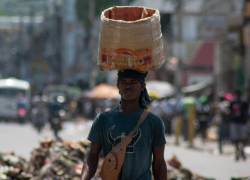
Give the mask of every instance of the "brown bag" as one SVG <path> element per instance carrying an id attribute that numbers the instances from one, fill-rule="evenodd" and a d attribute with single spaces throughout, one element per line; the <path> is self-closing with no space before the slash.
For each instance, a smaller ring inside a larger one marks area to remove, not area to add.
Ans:
<path id="1" fill-rule="evenodd" d="M 148 114 L 148 112 L 149 111 L 145 110 L 140 117 L 140 118 L 135 128 L 126 136 L 122 137 L 121 142 L 114 146 L 112 148 L 111 152 L 109 152 L 105 157 L 102 166 L 100 174 L 100 176 L 102 179 L 103 180 L 118 180 L 123 163 L 125 158 L 126 150 L 127 145 L 132 141 L 133 135 L 139 127 L 141 124 L 146 118 Z"/>

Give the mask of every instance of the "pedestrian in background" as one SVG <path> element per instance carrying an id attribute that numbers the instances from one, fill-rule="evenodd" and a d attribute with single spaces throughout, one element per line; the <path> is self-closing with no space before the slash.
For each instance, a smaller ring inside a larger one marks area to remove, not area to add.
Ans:
<path id="1" fill-rule="evenodd" d="M 211 106 L 207 96 L 200 96 L 202 97 L 198 98 L 197 105 L 197 112 L 198 128 L 198 132 L 201 136 L 203 144 L 204 143 L 205 143 L 207 139 L 207 129 L 208 129 L 211 118 Z"/>
<path id="2" fill-rule="evenodd" d="M 224 98 L 224 95 L 222 95 L 219 97 L 219 101 L 217 105 L 217 110 L 216 114 L 218 118 L 217 117 L 218 129 L 218 148 L 221 155 L 223 152 L 223 146 L 224 142 L 228 139 L 229 135 L 229 117 L 230 113 L 229 108 L 230 102 Z"/>
<path id="3" fill-rule="evenodd" d="M 245 147 L 247 142 L 247 135 L 248 131 L 247 127 L 248 115 L 248 108 L 249 106 L 247 102 L 242 100 L 241 92 L 239 91 L 235 91 L 235 98 L 230 104 L 230 117 L 231 121 L 230 128 L 230 136 L 233 143 L 235 147 L 235 160 L 237 161 L 241 158 L 244 160 L 246 160 L 246 156 L 244 150 Z"/>

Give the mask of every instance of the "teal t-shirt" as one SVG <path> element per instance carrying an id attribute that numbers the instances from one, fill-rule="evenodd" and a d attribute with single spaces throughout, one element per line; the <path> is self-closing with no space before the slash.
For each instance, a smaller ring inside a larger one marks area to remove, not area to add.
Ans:
<path id="1" fill-rule="evenodd" d="M 151 172 L 152 152 L 152 148 L 166 144 L 165 135 L 165 128 L 162 120 L 150 112 L 147 117 L 134 135 L 132 142 L 127 147 L 125 160 L 123 166 L 121 175 L 120 180 L 151 180 Z M 113 145 L 115 145 L 120 142 L 121 136 L 129 134 L 136 125 L 143 111 L 142 110 L 128 114 L 123 113 L 118 111 L 118 108 L 110 111 L 99 114 L 96 118 L 91 128 L 88 138 L 91 142 L 101 144 L 104 155 L 111 151 Z"/>

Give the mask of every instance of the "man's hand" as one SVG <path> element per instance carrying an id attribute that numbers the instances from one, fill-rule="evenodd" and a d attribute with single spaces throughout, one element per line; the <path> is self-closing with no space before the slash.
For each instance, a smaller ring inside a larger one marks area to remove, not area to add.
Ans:
<path id="1" fill-rule="evenodd" d="M 91 179 L 95 174 L 97 167 L 99 159 L 99 154 L 101 149 L 101 145 L 100 144 L 92 143 L 91 144 L 90 151 L 88 156 L 87 159 L 87 165 L 85 171 L 83 169 L 82 174 L 81 180 L 91 180 Z M 84 164 L 83 167 L 84 169 Z"/>
<path id="2" fill-rule="evenodd" d="M 167 168 L 166 163 L 164 159 L 164 153 L 165 145 L 161 145 L 163 146 L 155 147 L 153 149 L 153 173 L 155 180 L 166 180 L 167 178 Z"/>

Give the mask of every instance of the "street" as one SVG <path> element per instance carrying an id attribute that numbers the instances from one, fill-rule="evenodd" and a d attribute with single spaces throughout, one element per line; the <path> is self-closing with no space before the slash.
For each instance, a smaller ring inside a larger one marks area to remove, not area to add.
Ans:
<path id="1" fill-rule="evenodd" d="M 193 149 L 188 148 L 183 142 L 180 146 L 175 146 L 173 143 L 173 137 L 167 137 L 168 142 L 166 146 L 165 156 L 168 160 L 175 154 L 180 161 L 184 167 L 189 169 L 193 172 L 203 176 L 208 177 L 215 178 L 219 180 L 226 180 L 232 177 L 239 177 L 250 176 L 250 157 L 248 153 L 248 160 L 243 162 L 244 161 L 235 162 L 234 157 L 232 153 L 233 151 L 232 147 L 228 146 L 225 155 L 220 155 L 213 152 L 216 148 L 216 144 L 210 143 L 203 145 L 197 140 L 194 142 L 197 143 L 197 148 Z M 15 124 L 7 123 L 9 124 L 0 123 L 0 151 L 3 152 L 10 151 L 14 151 L 18 155 L 28 158 L 32 149 L 37 146 L 40 140 L 47 137 L 52 137 L 52 134 L 48 128 L 44 129 L 41 134 L 38 134 L 32 126 L 25 124 L 26 125 Z M 89 131 L 91 125 L 91 121 L 83 122 L 81 121 L 75 124 L 71 123 L 64 123 L 64 129 L 61 134 L 62 138 L 66 140 L 79 141 L 77 140 L 85 139 Z"/>

